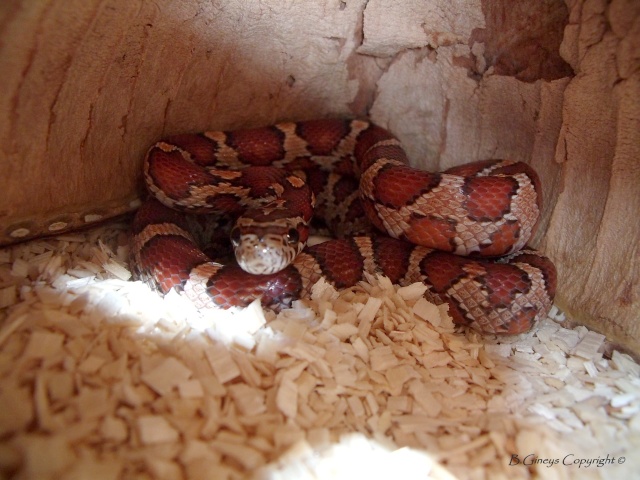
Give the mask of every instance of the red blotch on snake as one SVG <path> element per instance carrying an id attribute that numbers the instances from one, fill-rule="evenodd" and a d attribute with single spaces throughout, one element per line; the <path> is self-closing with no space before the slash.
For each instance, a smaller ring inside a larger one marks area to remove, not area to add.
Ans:
<path id="1" fill-rule="evenodd" d="M 238 156 L 241 161 L 258 166 L 262 165 L 265 166 L 284 157 L 285 153 L 283 144 L 284 134 L 277 127 L 264 127 L 262 128 L 225 132 L 227 136 L 227 144 L 232 148 L 237 150 Z"/>

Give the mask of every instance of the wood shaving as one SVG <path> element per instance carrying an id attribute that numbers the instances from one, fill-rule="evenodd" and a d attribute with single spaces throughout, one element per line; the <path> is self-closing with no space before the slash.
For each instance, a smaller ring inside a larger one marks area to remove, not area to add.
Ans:
<path id="1" fill-rule="evenodd" d="M 614 350 L 610 358 L 604 355 L 606 338 L 583 327 L 564 328 L 564 316 L 556 307 L 534 332 L 514 337 L 486 337 L 455 327 L 445 309 L 423 300 L 425 285 L 394 286 L 385 278 L 373 278 L 341 293 L 319 281 L 311 299 L 296 301 L 290 310 L 264 313 L 257 302 L 242 312 L 199 313 L 179 295 L 171 293 L 163 299 L 139 282 L 129 280 L 126 224 L 111 224 L 95 230 L 27 243 L 0 250 L 0 464 L 3 478 L 33 479 L 216 478 L 222 479 L 431 478 L 437 479 L 540 478 L 629 478 L 640 469 L 640 366 L 629 356 Z M 597 459 L 625 457 L 627 462 L 597 466 Z M 512 464 L 532 453 L 538 461 L 525 466 Z"/>

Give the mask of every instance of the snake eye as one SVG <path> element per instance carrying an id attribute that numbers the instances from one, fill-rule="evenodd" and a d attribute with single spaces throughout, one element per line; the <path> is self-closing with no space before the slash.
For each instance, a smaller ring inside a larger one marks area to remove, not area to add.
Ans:
<path id="1" fill-rule="evenodd" d="M 234 246 L 238 246 L 240 242 L 241 238 L 241 233 L 239 227 L 235 227 L 231 230 L 230 234 L 230 238 L 233 245 Z"/>
<path id="2" fill-rule="evenodd" d="M 299 242 L 300 238 L 299 233 L 296 229 L 292 228 L 288 230 L 286 237 L 287 242 L 290 244 L 295 244 Z"/>

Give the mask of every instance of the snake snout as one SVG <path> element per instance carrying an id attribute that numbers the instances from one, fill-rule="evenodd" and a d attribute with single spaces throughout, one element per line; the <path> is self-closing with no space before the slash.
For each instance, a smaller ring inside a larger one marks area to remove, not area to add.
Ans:
<path id="1" fill-rule="evenodd" d="M 242 269 L 247 272 L 256 275 L 265 275 L 277 273 L 287 267 L 293 260 L 297 253 L 297 249 L 293 249 L 283 241 L 282 236 L 266 234 L 261 236 L 254 234 L 243 234 L 234 245 L 234 249 L 237 262 Z"/>

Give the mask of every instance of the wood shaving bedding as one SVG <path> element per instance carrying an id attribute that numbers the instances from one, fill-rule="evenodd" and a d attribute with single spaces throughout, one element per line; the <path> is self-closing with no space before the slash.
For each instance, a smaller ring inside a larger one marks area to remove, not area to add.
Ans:
<path id="1" fill-rule="evenodd" d="M 380 277 L 339 293 L 321 281 L 311 297 L 276 315 L 255 303 L 245 311 L 199 313 L 176 293 L 162 299 L 140 282 L 129 281 L 126 224 L 111 224 L 98 229 L 24 244 L 0 250 L 0 466 L 4 478 L 29 479 L 240 479 L 390 478 L 478 479 L 511 478 L 630 478 L 640 467 L 636 452 L 640 444 L 640 366 L 628 356 L 614 350 L 610 358 L 603 356 L 606 338 L 583 327 L 564 328 L 564 315 L 555 308 L 533 333 L 507 338 L 489 338 L 455 328 L 445 309 L 424 301 L 422 284 L 399 288 Z"/>

